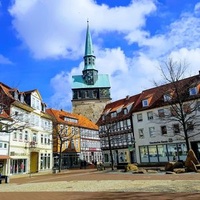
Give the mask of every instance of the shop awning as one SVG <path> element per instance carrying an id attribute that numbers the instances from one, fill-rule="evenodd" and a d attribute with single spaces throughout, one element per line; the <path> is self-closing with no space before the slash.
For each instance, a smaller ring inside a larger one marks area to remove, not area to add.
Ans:
<path id="1" fill-rule="evenodd" d="M 7 155 L 0 155 L 0 160 L 7 159 L 11 158 Z"/>

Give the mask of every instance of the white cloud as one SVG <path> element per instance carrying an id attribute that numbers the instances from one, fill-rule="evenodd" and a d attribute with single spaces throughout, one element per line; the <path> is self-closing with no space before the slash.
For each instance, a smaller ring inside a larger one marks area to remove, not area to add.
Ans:
<path id="1" fill-rule="evenodd" d="M 97 51 L 96 56 L 96 67 L 101 74 L 109 74 L 113 76 L 115 76 L 115 73 L 119 72 L 120 73 L 127 72 L 128 68 L 127 58 L 126 57 L 124 53 L 119 46 L 118 48 L 112 49 L 107 49 L 107 48 L 103 50 L 102 49 Z"/>
<path id="2" fill-rule="evenodd" d="M 200 2 L 199 2 L 195 5 L 194 9 L 194 13 L 197 15 L 199 15 L 200 13 Z"/>
<path id="3" fill-rule="evenodd" d="M 189 76 L 193 75 L 198 74 L 199 70 L 200 70 L 199 65 L 200 67 L 200 48 L 193 49 L 189 50 L 185 48 L 182 48 L 177 51 L 175 51 L 171 52 L 170 57 L 171 57 L 175 60 L 180 61 L 180 60 L 184 61 L 185 60 L 188 65 L 187 70 L 185 75 L 188 76 Z"/>
<path id="4" fill-rule="evenodd" d="M 53 89 L 54 95 L 50 97 L 49 101 L 50 105 L 50 107 L 52 107 L 56 109 L 59 109 L 64 108 L 70 111 L 71 98 L 72 98 L 71 91 L 70 82 L 71 78 L 70 74 L 69 74 L 65 72 L 61 72 L 61 73 L 56 75 L 56 76 L 51 79 L 51 85 Z"/>
<path id="5" fill-rule="evenodd" d="M 186 58 L 191 67 L 190 73 L 195 75 L 198 71 L 200 51 L 199 39 L 200 37 L 200 21 L 198 15 L 200 4 L 196 4 L 193 13 L 182 13 L 179 18 L 175 20 L 162 29 L 166 32 L 159 31 L 159 34 L 153 34 L 147 29 L 146 24 L 147 17 L 156 12 L 157 7 L 154 0 L 146 0 L 134 1 L 125 7 L 115 7 L 111 8 L 106 5 L 97 5 L 94 0 L 42 0 L 15 0 L 15 4 L 10 8 L 10 12 L 13 17 L 13 27 L 18 31 L 18 36 L 31 51 L 35 58 L 43 59 L 48 58 L 57 58 L 64 57 L 70 59 L 76 59 L 83 56 L 85 37 L 86 19 L 89 17 L 96 58 L 96 67 L 100 73 L 106 73 L 110 75 L 111 87 L 111 92 L 113 100 L 123 98 L 127 95 L 132 95 L 153 86 L 152 81 L 161 79 L 160 73 L 157 69 L 159 62 L 169 56 L 182 59 Z M 71 104 L 71 76 L 81 74 L 83 69 L 83 61 L 79 66 L 72 69 L 68 72 L 60 72 L 51 79 L 51 84 L 54 90 L 54 94 L 51 99 L 51 104 L 59 108 L 66 107 Z M 118 33 L 123 41 L 127 43 L 127 48 L 129 52 L 129 56 L 126 55 L 126 50 L 116 44 L 109 49 L 101 43 L 95 41 L 103 41 L 105 36 L 108 32 L 113 34 Z M 138 45 L 138 48 L 134 48 L 134 44 Z"/>
<path id="6" fill-rule="evenodd" d="M 0 54 L 0 64 L 13 64 L 9 59 Z"/>
<path id="7" fill-rule="evenodd" d="M 107 31 L 116 31 L 130 34 L 137 31 L 139 36 L 141 27 L 145 26 L 145 16 L 153 12 L 156 8 L 153 2 L 148 0 L 134 1 L 127 7 L 118 7 L 110 8 L 105 5 L 98 5 L 92 0 L 56 0 L 58 1 L 50 0 L 15 0 L 15 2 L 9 11 L 14 18 L 13 21 L 13 27 L 18 31 L 18 36 L 31 51 L 36 58 L 59 57 L 64 57 L 73 58 L 82 55 L 80 51 L 80 47 L 83 46 L 83 31 L 85 31 L 86 23 L 86 19 L 88 18 L 92 20 L 91 26 L 97 33 Z"/>

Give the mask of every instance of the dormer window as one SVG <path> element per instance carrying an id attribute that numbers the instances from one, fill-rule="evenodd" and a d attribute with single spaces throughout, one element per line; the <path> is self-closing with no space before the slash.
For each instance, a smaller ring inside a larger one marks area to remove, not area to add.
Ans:
<path id="1" fill-rule="evenodd" d="M 16 90 L 14 93 L 14 99 L 17 100 L 18 100 L 18 92 Z"/>
<path id="2" fill-rule="evenodd" d="M 68 122 L 77 123 L 78 123 L 78 120 L 74 118 L 68 117 L 64 117 L 64 121 Z"/>
<path id="3" fill-rule="evenodd" d="M 128 112 L 127 108 L 124 109 L 124 114 L 127 114 Z"/>
<path id="4" fill-rule="evenodd" d="M 148 99 L 144 99 L 146 100 L 142 100 L 142 105 L 143 107 L 147 107 L 148 105 Z"/>
<path id="5" fill-rule="evenodd" d="M 169 94 L 164 94 L 163 99 L 164 97 L 164 102 L 170 101 L 171 99 L 171 95 Z"/>
<path id="6" fill-rule="evenodd" d="M 190 96 L 198 94 L 197 93 L 197 88 L 195 87 L 191 88 L 190 87 L 189 92 Z"/>
<path id="7" fill-rule="evenodd" d="M 44 103 L 41 104 L 42 110 L 44 113 L 46 110 L 46 104 Z"/>
<path id="8" fill-rule="evenodd" d="M 20 102 L 24 103 L 24 95 L 22 94 L 20 94 Z"/>
<path id="9" fill-rule="evenodd" d="M 118 115 L 116 114 L 118 113 L 114 112 L 112 113 L 111 114 L 111 118 L 116 117 Z"/>

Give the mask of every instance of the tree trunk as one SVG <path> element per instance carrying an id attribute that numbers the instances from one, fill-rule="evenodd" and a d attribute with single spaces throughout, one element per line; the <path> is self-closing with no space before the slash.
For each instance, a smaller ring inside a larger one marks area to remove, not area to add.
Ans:
<path id="1" fill-rule="evenodd" d="M 187 131 L 184 132 L 185 136 L 186 145 L 187 149 L 187 153 L 190 149 L 190 145 L 189 140 L 187 133 Z"/>
<path id="2" fill-rule="evenodd" d="M 108 132 L 108 141 L 110 153 L 111 163 L 111 167 L 113 171 L 114 169 L 114 163 L 112 151 L 111 145 L 110 136 Z"/>
<path id="3" fill-rule="evenodd" d="M 62 141 L 60 145 L 59 159 L 59 172 L 61 172 L 61 168 L 62 160 Z"/>

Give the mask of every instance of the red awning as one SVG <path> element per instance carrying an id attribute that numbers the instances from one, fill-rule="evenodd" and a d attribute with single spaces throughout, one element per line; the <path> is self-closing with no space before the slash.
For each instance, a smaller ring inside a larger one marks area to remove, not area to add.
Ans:
<path id="1" fill-rule="evenodd" d="M 11 158 L 7 155 L 0 155 L 0 160 L 7 159 Z"/>

